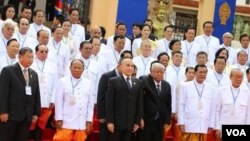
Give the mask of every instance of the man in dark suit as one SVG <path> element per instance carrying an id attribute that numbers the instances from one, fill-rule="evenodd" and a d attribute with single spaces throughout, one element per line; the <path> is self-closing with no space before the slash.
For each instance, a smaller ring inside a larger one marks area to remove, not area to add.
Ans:
<path id="1" fill-rule="evenodd" d="M 13 65 L 3 68 L 2 72 L 0 76 L 0 136 L 0 141 L 28 141 L 29 133 L 29 129 L 31 122 L 36 122 L 40 113 L 40 94 L 39 89 L 38 78 L 37 73 L 33 70 L 29 68 L 33 61 L 33 50 L 27 47 L 25 47 L 19 50 L 19 62 Z"/>
<path id="2" fill-rule="evenodd" d="M 108 81 L 109 79 L 120 75 L 120 60 L 117 66 L 114 70 L 104 73 L 101 77 L 99 81 L 97 96 L 97 114 L 99 122 L 100 137 L 100 141 L 107 141 L 107 127 L 105 115 L 105 97 L 108 87 Z"/>
<path id="3" fill-rule="evenodd" d="M 142 141 L 162 141 L 163 135 L 163 131 L 167 129 L 169 127 L 171 118 L 171 90 L 170 86 L 167 82 L 163 80 L 164 72 L 165 68 L 164 65 L 157 61 L 155 61 L 151 63 L 150 71 L 152 72 L 149 75 L 141 77 L 141 79 L 143 84 L 144 116 L 144 128 L 142 132 L 142 138 L 141 136 Z"/>
<path id="4" fill-rule="evenodd" d="M 101 77 L 99 81 L 97 96 L 97 114 L 99 122 L 100 137 L 100 141 L 107 141 L 107 126 L 105 116 L 105 97 L 108 87 L 108 83 L 109 79 L 120 75 L 121 73 L 121 62 L 123 59 L 124 58 L 133 58 L 132 52 L 126 50 L 122 52 L 120 56 L 121 59 L 119 61 L 117 66 L 114 70 L 104 73 Z"/>
<path id="5" fill-rule="evenodd" d="M 107 125 L 108 133 L 108 141 L 130 141 L 131 133 L 137 131 L 139 127 L 140 122 L 142 118 L 142 85 L 140 80 L 132 77 L 131 76 L 134 70 L 134 64 L 130 58 L 124 58 L 121 62 L 121 67 L 122 75 L 120 76 L 109 79 L 108 88 L 106 95 L 105 106 L 105 113 Z"/>

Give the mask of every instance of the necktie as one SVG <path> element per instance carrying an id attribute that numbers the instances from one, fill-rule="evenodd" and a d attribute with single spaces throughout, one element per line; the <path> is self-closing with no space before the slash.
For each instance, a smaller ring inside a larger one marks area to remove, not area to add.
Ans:
<path id="1" fill-rule="evenodd" d="M 128 76 L 126 79 L 126 82 L 130 91 L 131 88 L 130 79 Z"/>
<path id="2" fill-rule="evenodd" d="M 160 84 L 157 84 L 157 93 L 159 96 L 161 91 L 160 88 Z"/>
<path id="3" fill-rule="evenodd" d="M 29 81 L 28 70 L 26 67 L 23 71 L 24 78 L 26 82 L 26 85 L 28 85 Z"/>

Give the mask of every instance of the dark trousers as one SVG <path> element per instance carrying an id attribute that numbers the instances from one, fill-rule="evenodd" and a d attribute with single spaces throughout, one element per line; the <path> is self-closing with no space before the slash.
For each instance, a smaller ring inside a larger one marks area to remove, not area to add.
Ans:
<path id="1" fill-rule="evenodd" d="M 99 129 L 100 141 L 107 141 L 108 132 L 107 128 L 107 124 L 105 123 L 99 123 Z"/>
<path id="2" fill-rule="evenodd" d="M 147 121 L 145 119 L 145 125 L 143 130 L 142 131 L 141 141 L 162 141 L 163 135 L 163 127 L 160 122 L 159 120 L 155 120 Z"/>
<path id="3" fill-rule="evenodd" d="M 18 122 L 16 121 L 7 121 L 7 123 L 0 122 L 0 141 L 28 141 L 29 139 L 29 129 L 31 122 L 25 121 Z"/>
<path id="4" fill-rule="evenodd" d="M 129 130 L 115 130 L 114 133 L 112 133 L 108 131 L 108 141 L 130 141 L 131 136 L 131 132 L 133 131 Z"/>

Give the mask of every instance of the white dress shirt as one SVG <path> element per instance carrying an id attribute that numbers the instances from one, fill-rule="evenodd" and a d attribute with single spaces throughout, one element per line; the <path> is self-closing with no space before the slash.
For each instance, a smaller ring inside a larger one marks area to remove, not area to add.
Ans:
<path id="1" fill-rule="evenodd" d="M 250 124 L 250 98 L 249 91 L 246 90 L 242 88 L 235 88 L 231 85 L 227 85 L 229 86 L 222 87 L 219 89 L 217 98 L 216 109 L 216 124 L 215 128 L 221 130 L 221 126 L 229 124 L 232 125 Z"/>
<path id="2" fill-rule="evenodd" d="M 53 91 L 56 86 L 56 85 L 58 81 L 56 71 L 57 73 L 57 70 L 56 65 L 51 62 L 47 61 L 42 61 L 37 58 L 35 58 L 33 64 L 29 67 L 31 68 L 35 71 L 36 71 L 38 75 L 40 92 L 41 106 L 43 108 L 49 108 L 50 103 L 54 103 L 55 101 L 55 96 Z"/>
<path id="3" fill-rule="evenodd" d="M 185 68 L 182 66 L 178 67 L 173 65 L 169 65 L 166 69 L 164 76 L 164 80 L 165 80 L 169 83 L 171 87 L 172 101 L 172 113 L 176 113 L 176 90 L 177 86 L 181 83 L 180 82 L 185 80 L 186 79 L 185 74 Z"/>
<path id="4" fill-rule="evenodd" d="M 68 47 L 61 41 L 57 43 L 52 37 L 47 45 L 49 49 L 48 56 L 48 61 L 52 62 L 56 64 L 57 64 L 57 71 L 58 79 L 59 79 L 65 76 L 65 74 L 68 68 L 67 69 L 70 59 L 70 51 L 69 47 Z"/>
<path id="5" fill-rule="evenodd" d="M 27 35 L 27 34 L 24 35 L 19 32 L 15 33 L 15 35 L 14 33 L 13 38 L 17 39 L 18 43 L 19 41 L 20 47 L 21 48 L 26 47 L 30 47 L 33 51 L 34 52 L 35 52 L 35 48 L 37 44 L 37 40 L 36 39 L 32 37 Z"/>
<path id="6" fill-rule="evenodd" d="M 227 63 L 230 63 L 228 64 L 233 65 L 237 63 L 237 50 L 230 46 L 226 46 L 223 44 L 219 46 L 221 47 L 219 48 L 225 48 L 228 52 L 228 56 Z"/>
<path id="7" fill-rule="evenodd" d="M 211 64 L 214 60 L 216 51 L 219 49 L 220 43 L 218 38 L 211 35 L 210 36 L 202 35 L 198 35 L 200 36 L 196 36 L 194 40 L 194 42 L 198 43 L 200 46 L 202 51 L 205 51 L 208 55 L 208 60 Z"/>
<path id="8" fill-rule="evenodd" d="M 114 49 L 114 35 L 107 38 L 107 47 L 110 49 Z M 124 49 L 121 51 L 127 50 L 131 51 L 131 43 L 130 38 L 129 40 L 126 36 L 125 38 L 125 42 Z"/>
<path id="9" fill-rule="evenodd" d="M 44 25 L 38 25 L 34 23 L 31 23 L 28 32 L 27 30 L 27 34 L 35 39 L 37 39 L 37 32 L 41 30 L 44 30 L 48 32 L 49 33 L 49 37 L 51 37 L 51 30 L 47 27 Z"/>
<path id="10" fill-rule="evenodd" d="M 7 50 L 6 49 L 8 40 L 2 35 L 4 34 L 0 34 L 0 57 L 6 55 L 7 54 Z"/>
<path id="11" fill-rule="evenodd" d="M 8 54 L 1 56 L 0 59 L 0 74 L 2 70 L 2 69 L 7 66 L 14 64 L 19 60 L 16 58 L 13 59 L 8 56 Z"/>
<path id="12" fill-rule="evenodd" d="M 62 120 L 63 122 L 62 128 L 68 129 L 79 130 L 85 130 L 86 128 L 86 123 L 87 121 L 92 122 L 94 105 L 93 99 L 91 82 L 86 78 L 82 77 L 79 79 L 73 78 L 70 74 L 70 76 L 63 77 L 63 78 L 59 80 L 58 85 L 57 84 L 55 95 L 56 95 L 55 106 L 55 119 L 58 120 Z"/>
<path id="13" fill-rule="evenodd" d="M 75 43 L 76 47 L 80 48 L 78 47 L 80 47 L 80 43 L 83 41 L 85 41 L 85 28 L 82 26 L 78 24 L 72 24 L 71 31 L 71 33 L 74 38 Z"/>
<path id="14" fill-rule="evenodd" d="M 210 84 L 205 82 L 201 84 L 200 84 L 195 80 L 193 80 L 182 84 L 180 91 L 179 103 L 178 116 L 178 124 L 180 125 L 184 125 L 184 132 L 189 133 L 202 133 L 207 134 L 208 128 L 214 128 L 215 118 L 215 112 L 216 94 L 213 90 L 213 88 Z"/>
<path id="15" fill-rule="evenodd" d="M 106 58 L 107 58 L 107 70 L 110 71 L 117 67 L 118 63 L 120 59 L 121 51 L 120 53 L 113 49 L 108 49 L 104 51 L 99 53 L 100 56 Z"/>
<path id="16" fill-rule="evenodd" d="M 90 80 L 92 84 L 92 91 L 94 95 L 93 95 L 96 100 L 97 96 L 97 92 L 100 76 L 101 76 L 100 71 L 100 67 L 99 63 L 94 60 L 90 58 L 86 59 L 81 56 L 81 54 L 80 54 L 76 56 L 75 59 L 79 59 L 83 61 L 84 63 L 84 71 L 82 75 L 84 77 Z"/>
<path id="17" fill-rule="evenodd" d="M 213 70 L 214 71 L 208 71 L 208 73 L 206 77 L 206 81 L 211 84 L 213 84 L 211 85 L 215 88 L 217 88 L 230 84 L 231 82 L 228 74 L 224 73 L 220 74 Z"/>
<path id="18" fill-rule="evenodd" d="M 184 60 L 185 58 L 185 62 L 184 66 L 186 67 L 190 67 L 189 66 L 195 67 L 196 63 L 196 57 L 197 53 L 201 51 L 202 50 L 200 46 L 200 45 L 193 41 L 191 42 L 189 42 L 186 40 L 182 41 L 181 42 L 181 51 L 183 54 Z"/>
<path id="19" fill-rule="evenodd" d="M 171 49 L 170 51 L 169 46 L 170 40 L 168 40 L 165 38 L 161 39 L 156 42 L 156 48 L 152 56 L 155 58 L 157 58 L 160 53 L 165 52 L 169 55 L 171 54 Z"/>
<path id="20" fill-rule="evenodd" d="M 139 78 L 140 76 L 147 75 L 150 73 L 150 66 L 153 61 L 155 61 L 155 59 L 149 56 L 150 57 L 144 57 L 141 55 L 136 57 L 135 58 L 134 56 L 133 61 L 137 68 L 136 78 Z"/>

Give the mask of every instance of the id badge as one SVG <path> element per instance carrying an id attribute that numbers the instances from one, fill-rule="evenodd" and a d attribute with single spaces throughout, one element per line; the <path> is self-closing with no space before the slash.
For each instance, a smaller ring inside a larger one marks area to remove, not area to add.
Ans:
<path id="1" fill-rule="evenodd" d="M 32 95 L 31 86 L 27 86 L 25 87 L 26 95 Z"/>

